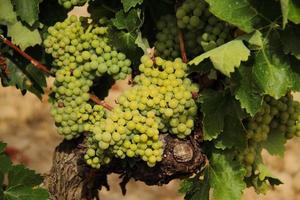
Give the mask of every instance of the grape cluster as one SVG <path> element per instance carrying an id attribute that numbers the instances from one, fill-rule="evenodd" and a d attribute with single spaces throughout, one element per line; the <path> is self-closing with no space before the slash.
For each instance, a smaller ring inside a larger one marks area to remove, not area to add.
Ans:
<path id="1" fill-rule="evenodd" d="M 99 27 L 96 25 L 90 25 L 86 30 L 75 16 L 71 16 L 63 22 L 56 23 L 53 27 L 49 27 L 48 31 L 49 35 L 44 41 L 45 49 L 47 53 L 51 54 L 54 59 L 53 64 L 55 67 L 55 79 L 53 88 L 54 96 L 54 100 L 51 112 L 54 118 L 59 133 L 63 135 L 67 139 L 71 139 L 79 136 L 82 131 L 90 131 L 94 124 L 98 124 L 105 115 L 102 106 L 96 105 L 92 105 L 88 102 L 90 97 L 89 92 L 95 78 L 107 74 L 111 75 L 115 79 L 124 79 L 127 74 L 131 73 L 130 62 L 123 53 L 118 52 L 108 44 L 107 31 L 107 27 Z"/>
<path id="2" fill-rule="evenodd" d="M 180 56 L 180 51 L 178 37 L 178 29 L 176 25 L 176 20 L 175 16 L 170 15 L 166 15 L 161 17 L 157 23 L 157 29 L 158 31 L 156 35 L 156 41 L 155 45 L 158 55 L 165 59 L 173 59 L 179 56 Z"/>
<path id="3" fill-rule="evenodd" d="M 197 39 L 198 44 L 202 47 L 204 51 L 208 51 L 219 46 L 223 44 L 231 39 L 230 31 L 230 27 L 224 22 L 220 20 L 213 15 L 207 10 L 204 12 L 204 16 L 207 20 L 203 29 L 200 35 Z"/>
<path id="4" fill-rule="evenodd" d="M 82 6 L 88 1 L 86 0 L 58 0 L 58 3 L 64 7 L 66 9 L 70 9 L 74 7 L 75 6 Z"/>
<path id="5" fill-rule="evenodd" d="M 177 20 L 177 24 L 179 28 L 184 29 L 186 28 L 190 30 L 201 29 L 203 28 L 205 24 L 202 20 L 202 16 L 205 11 L 207 8 L 207 6 L 205 2 L 201 0 L 187 0 L 177 9 L 176 14 Z"/>
<path id="6" fill-rule="evenodd" d="M 260 143 L 267 140 L 269 133 L 276 130 L 280 132 L 280 134 L 284 134 L 287 139 L 300 135 L 300 103 L 293 100 L 292 95 L 288 94 L 287 96 L 283 97 L 278 100 L 270 97 L 266 97 L 262 107 L 258 113 L 252 118 L 248 121 L 246 134 L 248 139 L 248 146 L 242 154 L 240 159 L 244 162 L 247 168 L 248 176 L 252 175 L 253 168 L 255 168 L 255 160 L 259 152 L 257 151 Z"/>
<path id="7" fill-rule="evenodd" d="M 194 49 L 195 54 L 196 53 L 208 51 L 219 46 L 223 44 L 231 39 L 230 32 L 230 27 L 226 23 L 222 21 L 217 18 L 209 11 L 207 3 L 201 0 L 186 0 L 177 10 L 176 14 L 178 27 L 182 29 L 188 29 L 185 32 L 185 38 L 187 46 L 187 49 L 191 48 L 195 48 L 196 44 L 197 45 L 203 48 L 198 47 L 196 52 Z"/>
<path id="8" fill-rule="evenodd" d="M 87 163 L 93 167 L 97 168 L 109 162 L 112 156 L 122 159 L 126 157 L 138 157 L 145 161 L 150 168 L 162 159 L 163 148 L 163 144 L 159 139 L 159 133 L 169 133 L 174 134 L 179 138 L 184 138 L 191 134 L 194 124 L 194 118 L 197 112 L 197 107 L 192 97 L 192 92 L 198 92 L 198 87 L 192 83 L 186 76 L 187 66 L 178 58 L 173 62 L 164 60 L 158 57 L 152 59 L 146 55 L 141 58 L 141 63 L 139 67 L 141 74 L 135 77 L 134 81 L 135 85 L 117 98 L 118 106 L 112 112 L 107 115 L 106 120 L 100 123 L 100 126 L 95 126 L 92 135 L 89 140 L 89 148 L 85 156 Z"/>

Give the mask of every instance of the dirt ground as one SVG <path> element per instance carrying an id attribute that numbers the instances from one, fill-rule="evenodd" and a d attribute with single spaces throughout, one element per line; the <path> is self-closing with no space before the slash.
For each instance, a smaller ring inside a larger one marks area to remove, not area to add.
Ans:
<path id="1" fill-rule="evenodd" d="M 4 88 L 0 87 L 0 140 L 6 142 L 11 147 L 20 151 L 17 155 L 16 160 L 23 160 L 27 166 L 41 173 L 46 173 L 51 166 L 52 154 L 55 148 L 63 138 L 57 135 L 53 121 L 49 113 L 49 105 L 46 100 L 41 101 L 29 93 L 24 98 L 15 88 Z M 284 184 L 267 193 L 265 196 L 259 196 L 251 189 L 246 190 L 243 200 L 300 200 L 300 139 L 294 139 L 286 144 L 287 150 L 284 159 L 268 155 L 265 151 L 263 154 L 265 159 L 274 174 L 278 176 L 284 183 Z M 117 176 L 112 176 L 108 179 L 111 185 L 111 191 L 102 190 L 100 198 L 104 200 L 137 200 L 141 199 L 146 200 L 152 200 L 156 199 L 163 200 L 175 200 L 184 198 L 177 193 L 178 186 L 178 182 L 174 181 L 167 185 L 162 187 L 149 187 L 142 183 L 131 181 L 127 188 L 128 192 L 126 196 L 122 196 L 118 185 L 119 181 Z M 112 104 L 114 98 L 118 95 L 118 91 L 122 90 L 127 87 L 126 80 L 114 88 L 113 95 L 108 99 Z"/>

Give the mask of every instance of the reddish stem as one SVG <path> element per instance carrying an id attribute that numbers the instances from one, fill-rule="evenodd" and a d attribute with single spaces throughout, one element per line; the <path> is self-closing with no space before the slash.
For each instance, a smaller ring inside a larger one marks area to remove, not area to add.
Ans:
<path id="1" fill-rule="evenodd" d="M 184 63 L 187 63 L 187 58 L 185 49 L 185 45 L 182 31 L 180 29 L 178 35 L 179 39 L 180 49 L 182 59 Z"/>
<path id="2" fill-rule="evenodd" d="M 25 52 L 23 51 L 15 45 L 9 40 L 2 35 L 0 33 L 0 39 L 7 45 L 12 48 L 16 51 L 22 56 L 26 59 L 30 61 L 35 67 L 44 72 L 48 74 L 50 74 L 50 72 L 47 67 L 35 59 L 33 58 Z"/>
<path id="3" fill-rule="evenodd" d="M 91 100 L 96 103 L 96 104 L 101 105 L 108 110 L 110 110 L 110 112 L 113 108 L 113 107 L 109 105 L 109 104 L 102 100 L 97 97 L 96 95 L 90 94 L 90 100 Z"/>

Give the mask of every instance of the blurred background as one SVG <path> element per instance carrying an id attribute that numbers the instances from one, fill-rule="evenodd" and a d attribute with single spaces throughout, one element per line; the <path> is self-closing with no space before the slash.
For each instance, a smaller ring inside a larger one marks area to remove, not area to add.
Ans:
<path id="1" fill-rule="evenodd" d="M 52 157 L 55 147 L 63 140 L 56 132 L 54 122 L 50 115 L 50 106 L 47 101 L 46 97 L 41 101 L 30 93 L 23 97 L 20 92 L 13 88 L 4 88 L 0 86 L 0 140 L 8 144 L 10 155 L 12 155 L 14 162 L 19 163 L 23 163 L 30 168 L 35 170 L 40 173 L 47 173 L 52 164 Z M 286 152 L 284 158 L 275 157 L 263 152 L 263 158 L 271 170 L 274 175 L 281 179 L 284 184 L 277 187 L 265 195 L 257 195 L 252 188 L 246 190 L 244 194 L 243 200 L 300 200 L 300 138 L 289 141 L 286 145 Z M 126 196 L 122 196 L 121 191 L 118 185 L 120 181 L 116 175 L 109 176 L 109 183 L 111 187 L 110 192 L 103 189 L 100 193 L 100 200 L 107 200 L 178 200 L 183 199 L 183 196 L 177 193 L 179 182 L 173 181 L 167 185 L 163 186 L 147 186 L 140 182 L 131 181 L 127 186 L 127 192 Z M 118 82 L 112 89 L 110 96 L 106 99 L 112 106 L 114 103 L 114 99 L 124 90 L 128 87 L 128 80 Z M 88 15 L 84 7 L 82 8 L 75 8 L 71 13 L 78 15 Z M 300 101 L 300 95 L 296 93 L 295 98 Z M 48 85 L 52 85 L 50 80 Z"/>

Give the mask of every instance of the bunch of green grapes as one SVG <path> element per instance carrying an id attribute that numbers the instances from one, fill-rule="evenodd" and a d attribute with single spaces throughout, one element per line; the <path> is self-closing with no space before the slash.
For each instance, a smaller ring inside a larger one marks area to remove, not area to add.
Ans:
<path id="1" fill-rule="evenodd" d="M 208 8 L 204 13 L 203 17 L 207 20 L 206 21 L 205 25 L 201 33 L 197 39 L 198 44 L 201 45 L 204 51 L 208 51 L 221 45 L 231 40 L 230 27 L 229 25 L 224 22 L 220 20 L 209 12 Z"/>
<path id="2" fill-rule="evenodd" d="M 177 9 L 176 14 L 177 20 L 177 24 L 179 28 L 184 29 L 186 28 L 190 30 L 201 29 L 205 26 L 205 21 L 202 21 L 202 16 L 207 8 L 207 6 L 205 2 L 201 0 L 187 0 Z"/>
<path id="3" fill-rule="evenodd" d="M 241 158 L 247 167 L 248 175 L 249 177 L 252 173 L 254 167 L 255 170 L 255 162 L 256 158 L 260 152 L 256 151 L 261 148 L 257 148 L 261 142 L 267 140 L 269 133 L 273 131 L 279 131 L 279 134 L 284 134 L 287 139 L 289 139 L 295 136 L 299 136 L 300 128 L 300 103 L 293 100 L 292 94 L 288 94 L 288 95 L 277 100 L 270 97 L 266 97 L 262 107 L 258 113 L 252 118 L 248 121 L 247 125 L 247 129 L 248 147 L 243 153 Z"/>
<path id="4" fill-rule="evenodd" d="M 159 56 L 165 59 L 173 59 L 180 56 L 180 49 L 178 37 L 178 29 L 176 25 L 176 20 L 175 16 L 170 15 L 166 15 L 161 17 L 159 21 L 157 23 L 157 31 L 156 38 L 155 47 Z"/>
<path id="5" fill-rule="evenodd" d="M 52 102 L 52 108 L 51 112 L 54 118 L 59 133 L 63 135 L 66 139 L 71 139 L 79 136 L 81 132 L 91 130 L 95 124 L 99 124 L 105 114 L 102 106 L 96 105 L 92 105 L 88 102 L 90 97 L 89 92 L 95 78 L 107 74 L 111 75 L 116 80 L 125 78 L 127 74 L 131 73 L 130 62 L 123 53 L 118 52 L 108 44 L 107 31 L 107 27 L 99 27 L 96 25 L 90 25 L 86 30 L 75 16 L 71 16 L 63 22 L 56 23 L 53 27 L 49 27 L 48 31 L 49 35 L 44 42 L 45 50 L 53 56 L 54 60 L 53 64 L 55 68 L 55 79 L 53 88 L 54 96 L 54 102 Z"/>
<path id="6" fill-rule="evenodd" d="M 100 126 L 95 126 L 92 134 L 89 140 L 89 148 L 85 156 L 87 163 L 93 167 L 99 168 L 103 165 L 108 163 L 112 157 L 122 158 L 129 157 L 138 157 L 145 161 L 150 168 L 162 159 L 163 149 L 163 144 L 159 139 L 159 133 L 168 133 L 176 135 L 179 138 L 184 138 L 192 133 L 194 125 L 194 119 L 197 112 L 197 107 L 195 102 L 192 97 L 192 92 L 198 92 L 198 87 L 187 78 L 187 65 L 177 58 L 174 62 L 164 60 L 158 57 L 152 59 L 146 55 L 141 58 L 141 63 L 139 67 L 141 74 L 135 77 L 134 81 L 135 85 L 130 89 L 124 92 L 117 100 L 118 106 L 112 112 L 107 115 L 106 120 L 100 123 Z"/>
<path id="7" fill-rule="evenodd" d="M 88 1 L 86 0 L 58 0 L 58 3 L 64 7 L 66 9 L 70 9 L 74 7 L 75 6 L 82 6 Z"/>

